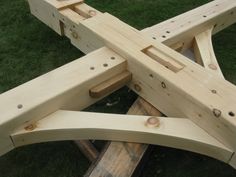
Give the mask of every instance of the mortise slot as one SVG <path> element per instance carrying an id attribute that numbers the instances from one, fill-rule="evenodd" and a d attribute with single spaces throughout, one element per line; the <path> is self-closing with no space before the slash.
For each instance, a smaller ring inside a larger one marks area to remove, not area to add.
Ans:
<path id="1" fill-rule="evenodd" d="M 166 54 L 161 51 L 160 51 L 153 46 L 151 46 L 141 51 L 144 53 L 148 56 L 162 65 L 172 71 L 176 73 L 183 69 L 184 67 L 185 66 L 181 63 L 177 61 L 173 58 L 167 54 Z"/>

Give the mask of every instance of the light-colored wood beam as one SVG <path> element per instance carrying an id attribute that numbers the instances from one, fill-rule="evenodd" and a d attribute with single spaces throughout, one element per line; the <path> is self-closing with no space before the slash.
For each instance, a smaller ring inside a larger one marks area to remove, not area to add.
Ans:
<path id="1" fill-rule="evenodd" d="M 26 122 L 33 122 L 42 118 L 60 109 L 81 110 L 94 103 L 99 100 L 89 96 L 89 89 L 125 71 L 127 66 L 126 61 L 113 52 L 106 48 L 103 48 L 86 56 L 72 62 L 46 74 L 13 89 L 0 95 L 0 110 L 1 114 L 0 125 L 0 155 L 14 148 L 14 146 L 9 135 L 15 128 Z M 111 57 L 115 57 L 116 59 L 112 61 Z M 106 67 L 102 66 L 106 63 Z"/>
<path id="2" fill-rule="evenodd" d="M 109 140 L 117 141 L 136 142 L 140 143 L 161 145 L 171 147 L 188 150 L 210 156 L 223 161 L 228 162 L 232 155 L 232 151 L 219 142 L 191 121 L 191 120 L 183 118 L 175 119 L 177 118 L 167 118 L 144 116 L 107 114 L 65 111 L 60 111 L 60 110 L 33 124 L 26 124 L 18 128 L 15 132 L 10 135 L 16 147 L 34 143 L 54 141 L 65 140 L 86 139 Z"/>
<path id="3" fill-rule="evenodd" d="M 224 78 L 223 73 L 222 73 L 219 65 L 215 55 L 212 43 L 212 33 L 213 27 L 211 27 L 211 28 L 195 36 L 195 41 L 193 46 L 195 55 L 196 62 L 202 65 L 207 69 L 219 75 L 219 77 Z"/>
<path id="4" fill-rule="evenodd" d="M 169 19 L 165 21 L 151 27 L 144 29 L 142 33 L 160 42 L 163 42 L 165 45 L 170 46 L 181 42 L 183 45 L 183 50 L 187 49 L 191 47 L 194 41 L 194 37 L 199 34 L 209 29 L 214 26 L 212 33 L 215 34 L 220 31 L 235 23 L 236 21 L 236 0 L 216 0 L 192 10 Z"/>

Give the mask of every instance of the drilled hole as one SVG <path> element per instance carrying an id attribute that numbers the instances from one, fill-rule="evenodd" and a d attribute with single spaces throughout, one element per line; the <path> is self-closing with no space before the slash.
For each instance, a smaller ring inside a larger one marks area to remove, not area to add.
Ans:
<path id="1" fill-rule="evenodd" d="M 117 59 L 113 56 L 112 58 L 111 56 L 111 60 L 114 60 Z"/>
<path id="2" fill-rule="evenodd" d="M 169 34 L 170 32 L 171 31 L 167 31 L 165 32 Z"/>
<path id="3" fill-rule="evenodd" d="M 164 36 L 163 34 L 162 38 L 166 38 L 165 34 Z"/>
<path id="4" fill-rule="evenodd" d="M 151 37 L 155 40 L 156 40 L 156 37 Z"/>
<path id="5" fill-rule="evenodd" d="M 217 91 L 216 90 L 212 90 L 211 91 L 213 94 L 217 94 Z"/>
<path id="6" fill-rule="evenodd" d="M 154 78 L 153 74 L 149 74 L 150 79 L 151 78 Z"/>
<path id="7" fill-rule="evenodd" d="M 108 64 L 106 63 L 102 65 L 105 67 L 108 67 Z"/>
<path id="8" fill-rule="evenodd" d="M 17 105 L 18 110 L 19 109 L 22 109 L 24 107 L 22 106 L 24 105 L 21 104 Z"/>
<path id="9" fill-rule="evenodd" d="M 202 16 L 205 18 L 208 16 L 204 15 Z"/>
<path id="10" fill-rule="evenodd" d="M 95 67 L 90 67 L 90 70 L 95 70 Z"/>
<path id="11" fill-rule="evenodd" d="M 234 112 L 230 111 L 229 114 L 232 118 L 233 117 L 235 116 Z"/>

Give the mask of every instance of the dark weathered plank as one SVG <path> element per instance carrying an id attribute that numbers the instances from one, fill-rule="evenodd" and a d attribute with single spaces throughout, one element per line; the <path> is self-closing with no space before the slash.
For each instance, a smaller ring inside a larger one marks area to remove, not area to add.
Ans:
<path id="1" fill-rule="evenodd" d="M 89 140 L 77 140 L 79 141 L 75 141 L 75 143 L 79 148 L 81 152 L 85 155 L 90 162 L 92 162 L 96 161 L 99 156 L 99 152 L 97 150 Z"/>

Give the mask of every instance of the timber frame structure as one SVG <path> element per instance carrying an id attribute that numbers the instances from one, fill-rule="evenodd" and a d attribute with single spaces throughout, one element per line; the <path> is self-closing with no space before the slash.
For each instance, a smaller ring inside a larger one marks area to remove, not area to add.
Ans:
<path id="1" fill-rule="evenodd" d="M 87 55 L 0 95 L 0 155 L 4 154 L 17 147 L 33 143 L 64 140 L 92 139 L 133 142 L 160 145 L 187 150 L 206 155 L 227 163 L 236 168 L 236 87 L 224 79 L 214 53 L 211 39 L 211 35 L 216 33 L 236 22 L 236 0 L 215 0 L 203 6 L 146 29 L 139 31 L 121 21 L 108 13 L 102 13 L 86 4 L 81 0 L 28 0 L 32 14 L 49 26 L 60 35 L 65 35 L 70 39 L 71 43 Z M 131 89 L 161 112 L 168 117 L 161 117 L 160 113 L 152 116 L 107 114 L 82 112 L 79 111 L 89 106 L 125 85 Z M 190 49 L 194 50 L 195 62 L 190 60 L 181 53 Z"/>

